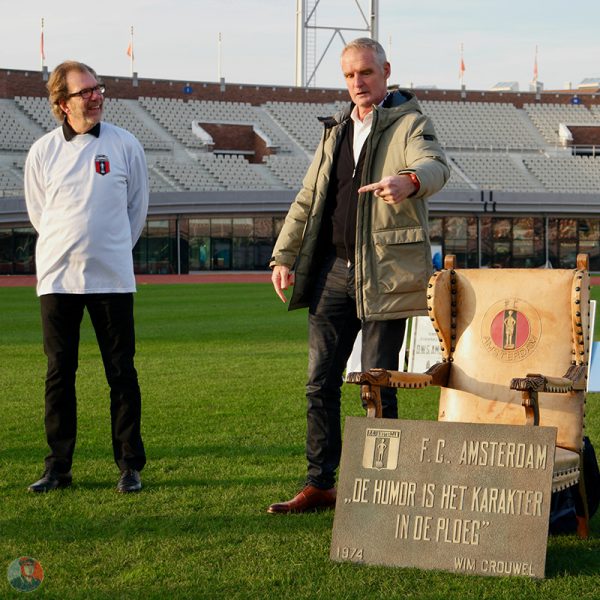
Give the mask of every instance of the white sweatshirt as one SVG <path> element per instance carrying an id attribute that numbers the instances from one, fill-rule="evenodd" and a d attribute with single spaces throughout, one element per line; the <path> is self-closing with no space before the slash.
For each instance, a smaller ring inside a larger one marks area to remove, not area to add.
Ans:
<path id="1" fill-rule="evenodd" d="M 134 136 L 121 128 L 102 122 L 99 137 L 90 134 L 78 135 L 67 142 L 61 126 L 35 141 L 29 152 L 25 166 L 25 198 L 30 221 L 39 234 L 36 249 L 37 294 L 64 293 L 80 294 L 97 293 L 122 293 L 135 291 L 132 250 L 144 227 L 149 199 L 147 168 L 143 148 Z"/>

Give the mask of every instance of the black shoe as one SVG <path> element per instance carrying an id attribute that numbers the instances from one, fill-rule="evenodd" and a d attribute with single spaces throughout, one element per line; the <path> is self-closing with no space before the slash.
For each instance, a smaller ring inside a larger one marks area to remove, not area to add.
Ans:
<path id="1" fill-rule="evenodd" d="M 127 469 L 122 471 L 117 486 L 117 491 L 121 493 L 127 493 L 140 491 L 142 487 L 140 475 L 139 471 L 132 469 Z"/>
<path id="2" fill-rule="evenodd" d="M 28 491 L 35 492 L 46 492 L 70 486 L 72 482 L 72 476 L 71 471 L 65 473 L 61 473 L 50 470 L 46 470 L 41 479 L 32 484 L 28 487 Z"/>

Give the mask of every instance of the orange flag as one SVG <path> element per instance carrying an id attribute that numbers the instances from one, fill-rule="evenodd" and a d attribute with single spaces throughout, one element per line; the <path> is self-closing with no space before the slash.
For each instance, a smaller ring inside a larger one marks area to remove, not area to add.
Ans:
<path id="1" fill-rule="evenodd" d="M 42 63 L 42 67 L 46 58 L 45 54 L 44 43 L 44 18 L 42 18 L 41 21 L 41 27 L 40 48 L 40 54 Z"/>

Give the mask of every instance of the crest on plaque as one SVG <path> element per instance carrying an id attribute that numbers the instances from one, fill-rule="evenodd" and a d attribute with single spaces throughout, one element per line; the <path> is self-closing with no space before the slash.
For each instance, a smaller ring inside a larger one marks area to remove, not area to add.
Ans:
<path id="1" fill-rule="evenodd" d="M 497 358 L 505 362 L 520 361 L 527 357 L 535 348 L 539 342 L 541 331 L 541 321 L 537 312 L 530 304 L 523 300 L 515 298 L 511 298 L 497 302 L 489 308 L 484 317 L 482 323 L 481 338 L 485 348 Z"/>
<path id="2" fill-rule="evenodd" d="M 397 468 L 400 445 L 401 431 L 395 430 L 368 428 L 366 431 L 363 455 L 362 466 L 367 469 L 386 470 L 394 470 Z"/>

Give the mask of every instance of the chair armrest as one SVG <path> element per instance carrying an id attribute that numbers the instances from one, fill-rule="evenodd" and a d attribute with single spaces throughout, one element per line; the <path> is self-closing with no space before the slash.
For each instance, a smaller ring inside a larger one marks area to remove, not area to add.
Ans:
<path id="1" fill-rule="evenodd" d="M 352 372 L 347 375 L 346 382 L 356 384 L 367 384 L 376 385 L 381 387 L 404 388 L 421 388 L 426 387 L 432 383 L 432 376 L 425 373 L 412 373 L 375 368 L 365 372 Z"/>
<path id="2" fill-rule="evenodd" d="M 566 378 L 554 378 L 545 376 L 538 374 L 529 374 L 523 378 L 512 378 L 510 385 L 510 389 L 525 392 L 537 392 L 560 393 L 565 393 L 573 389 L 573 381 Z"/>
<path id="3" fill-rule="evenodd" d="M 564 377 L 571 380 L 573 383 L 573 391 L 585 391 L 587 388 L 587 365 L 572 365 L 568 370 Z"/>
<path id="4" fill-rule="evenodd" d="M 529 374 L 524 378 L 514 378 L 511 380 L 510 389 L 521 391 L 531 391 L 551 393 L 564 393 L 575 390 L 584 390 L 586 386 L 586 367 L 573 365 L 568 370 L 566 374 L 562 377 L 552 377 L 539 374 Z"/>
<path id="5" fill-rule="evenodd" d="M 442 387 L 447 387 L 450 373 L 450 368 L 451 364 L 448 360 L 447 362 L 436 363 L 429 368 L 425 373 L 432 376 L 432 380 L 430 385 Z"/>
<path id="6" fill-rule="evenodd" d="M 410 373 L 380 369 L 371 369 L 370 371 L 362 372 L 352 372 L 347 375 L 346 382 L 361 385 L 361 398 L 367 409 L 367 416 L 380 418 L 382 415 L 380 388 L 384 387 L 418 389 L 426 387 L 432 383 L 433 377 L 426 373 Z"/>
<path id="7" fill-rule="evenodd" d="M 568 370 L 564 377 L 551 377 L 538 374 L 529 374 L 523 378 L 512 378 L 510 385 L 510 389 L 522 392 L 523 403 L 526 413 L 527 424 L 539 425 L 539 412 L 538 393 L 542 392 L 547 393 L 566 393 L 572 391 L 585 389 L 585 367 L 573 365 Z"/>

